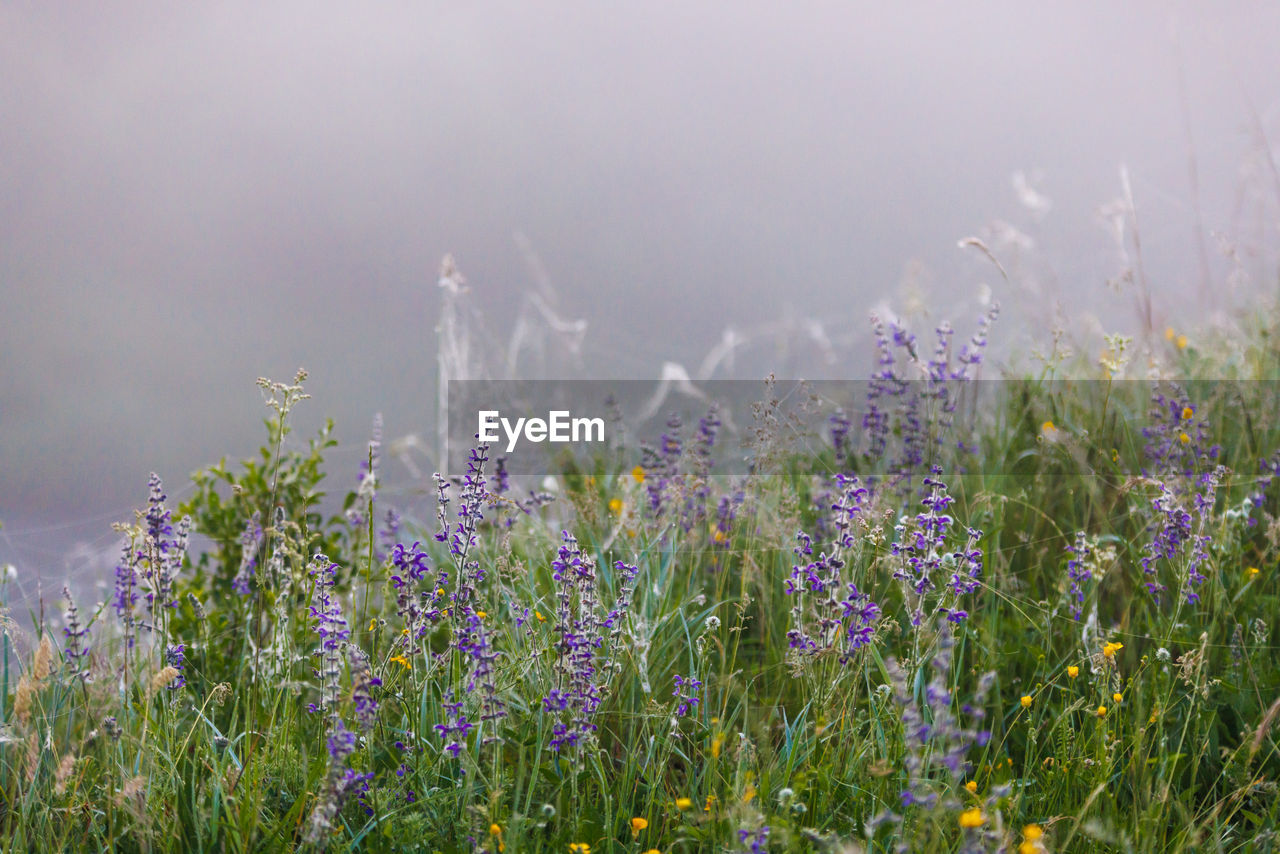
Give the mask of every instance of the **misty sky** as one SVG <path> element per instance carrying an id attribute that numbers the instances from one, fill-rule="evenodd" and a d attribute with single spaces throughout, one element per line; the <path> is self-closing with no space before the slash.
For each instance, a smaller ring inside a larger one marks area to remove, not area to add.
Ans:
<path id="1" fill-rule="evenodd" d="M 263 436 L 256 376 L 286 379 L 306 365 L 314 398 L 300 409 L 299 436 L 331 414 L 346 449 L 334 456 L 335 487 L 349 488 L 373 412 L 384 412 L 388 437 L 432 429 L 440 257 L 453 252 L 495 337 L 505 336 L 535 278 L 513 234 L 526 234 L 555 289 L 554 310 L 589 322 L 580 369 L 588 376 L 655 377 L 665 359 L 696 363 L 729 324 L 745 329 L 785 318 L 821 317 L 834 336 L 863 328 L 871 306 L 900 299 L 905 272 L 915 269 L 933 319 L 954 315 L 966 331 L 984 281 L 1017 312 L 1027 294 L 1005 294 L 990 265 L 955 244 L 1003 219 L 1037 240 L 1023 273 L 1070 312 L 1094 312 L 1123 327 L 1130 303 L 1105 289 L 1118 264 L 1096 210 L 1120 193 L 1119 166 L 1129 166 L 1160 323 L 1188 324 L 1200 316 L 1197 224 L 1243 241 L 1275 238 L 1274 188 L 1259 156 L 1261 131 L 1280 139 L 1280 5 L 1273 3 L 848 3 L 203 4 L 6 3 L 0 7 L 0 319 L 0 558 L 55 578 L 76 569 L 68 544 L 111 545 L 109 523 L 145 501 L 147 472 L 158 470 L 176 495 L 197 465 L 250 453 Z M 803 354 L 781 356 L 773 342 L 739 370 L 806 369 Z M 1053 206 L 1041 217 L 1021 204 L 1010 176 L 1021 169 Z M 1216 242 L 1206 236 L 1213 278 L 1223 274 Z M 1199 170 L 1199 199 L 1189 183 L 1189 150 Z M 861 377 L 863 363 L 825 370 Z"/>

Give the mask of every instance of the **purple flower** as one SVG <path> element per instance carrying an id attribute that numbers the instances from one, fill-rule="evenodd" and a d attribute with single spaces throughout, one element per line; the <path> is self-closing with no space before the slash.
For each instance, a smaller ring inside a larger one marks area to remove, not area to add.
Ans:
<path id="1" fill-rule="evenodd" d="M 240 539 L 241 549 L 241 557 L 239 569 L 232 582 L 232 589 L 240 595 L 249 595 L 251 591 L 250 581 L 254 576 L 257 565 L 257 553 L 265 537 L 260 522 L 260 514 L 256 510 L 247 521 Z"/>
<path id="2" fill-rule="evenodd" d="M 137 556 L 127 539 L 122 546 L 122 555 L 115 569 L 115 591 L 112 604 L 123 626 L 126 649 L 131 650 L 135 646 L 137 620 L 134 610 L 139 599 Z"/>
<path id="3" fill-rule="evenodd" d="M 955 784 L 963 778 L 969 766 L 967 755 L 972 748 L 984 746 L 990 734 L 976 727 L 985 716 L 982 707 L 994 682 L 994 671 L 980 677 L 971 702 L 963 704 L 962 710 L 973 722 L 967 726 L 952 710 L 953 700 L 950 690 L 954 639 L 950 630 L 940 631 L 938 652 L 927 665 L 930 676 L 920 697 L 912 687 L 918 681 L 902 670 L 895 658 L 886 661 L 896 701 L 902 709 L 903 732 L 906 751 L 904 758 L 908 778 L 906 790 L 902 794 L 902 806 L 906 808 L 914 804 L 933 805 L 938 795 L 931 790 L 930 771 L 936 766 L 944 769 Z"/>
<path id="4" fill-rule="evenodd" d="M 855 582 L 845 580 L 845 552 L 856 543 L 852 528 L 856 517 L 861 513 L 868 493 L 857 477 L 840 475 L 836 479 L 841 491 L 839 496 L 830 506 L 830 527 L 835 532 L 829 551 L 819 551 L 815 558 L 813 539 L 803 531 L 797 533 L 797 545 L 792 549 L 798 560 L 784 584 L 785 591 L 792 597 L 791 618 L 792 627 L 787 634 L 790 648 L 800 655 L 808 657 L 840 646 L 840 661 L 846 664 L 854 652 L 870 642 L 874 634 L 874 625 L 881 613 L 879 606 L 859 590 Z M 841 627 L 845 628 L 843 644 L 839 640 Z"/>
<path id="5" fill-rule="evenodd" d="M 495 682 L 494 663 L 499 654 L 492 648 L 481 617 L 472 611 L 467 616 L 466 626 L 459 633 L 456 645 L 470 660 L 471 664 L 466 689 L 468 693 L 479 690 L 481 706 L 481 721 L 495 721 L 507 715 L 504 702 L 499 698 Z"/>
<path id="6" fill-rule="evenodd" d="M 448 691 L 442 703 L 445 714 L 445 722 L 433 726 L 445 743 L 443 749 L 451 754 L 456 759 L 465 747 L 465 743 L 468 733 L 475 727 L 463 713 L 463 703 L 454 701 L 453 691 Z"/>
<path id="7" fill-rule="evenodd" d="M 675 687 L 672 695 L 677 699 L 676 716 L 681 717 L 695 713 L 701 700 L 697 693 L 703 688 L 703 683 L 692 676 L 684 677 L 677 674 L 674 678 Z"/>
<path id="8" fill-rule="evenodd" d="M 185 669 L 185 644 L 176 644 L 168 647 L 166 651 L 166 664 L 173 667 L 179 671 L 178 675 L 174 679 L 167 687 L 170 690 L 176 690 L 186 685 L 185 677 L 182 671 Z"/>
<path id="9" fill-rule="evenodd" d="M 952 501 L 936 467 L 932 475 L 923 480 L 927 492 L 921 500 L 924 511 L 897 524 L 890 552 L 896 560 L 893 576 L 903 584 L 909 601 L 915 600 L 910 623 L 918 627 L 924 622 L 927 612 L 938 610 L 946 612 L 950 621 L 958 623 L 967 617 L 967 612 L 954 607 L 960 598 L 977 590 L 982 570 L 983 553 L 976 545 L 982 537 L 982 531 L 970 528 L 962 546 L 953 537 L 954 518 L 948 511 Z"/>
<path id="10" fill-rule="evenodd" d="M 1167 481 L 1158 482 L 1159 494 L 1151 503 L 1156 516 L 1149 528 L 1154 532 L 1151 540 L 1145 544 L 1140 562 L 1146 580 L 1145 585 L 1158 603 L 1166 587 L 1160 582 L 1158 568 L 1161 561 L 1181 566 L 1180 579 L 1187 602 L 1194 604 L 1200 600 L 1195 589 L 1207 579 L 1200 569 L 1208 560 L 1211 537 L 1204 533 L 1210 521 L 1216 501 L 1217 490 L 1227 471 L 1222 465 L 1198 477 L 1189 492 L 1179 496 Z M 1192 509 L 1188 510 L 1184 503 L 1189 499 Z"/>
<path id="11" fill-rule="evenodd" d="M 578 746 L 598 729 L 593 719 L 601 704 L 608 677 L 616 668 L 611 656 L 634 592 L 637 567 L 619 561 L 614 565 L 618 586 L 617 598 L 610 613 L 602 613 L 594 561 L 582 553 L 576 539 L 567 531 L 563 531 L 561 545 L 551 566 L 556 587 L 555 636 L 557 687 L 543 697 L 544 712 L 554 716 L 553 735 L 547 746 L 556 753 Z"/>
<path id="12" fill-rule="evenodd" d="M 768 838 L 770 833 L 770 827 L 766 825 L 753 831 L 744 829 L 738 831 L 739 842 L 745 845 L 750 843 L 747 849 L 751 854 L 766 854 Z"/>
<path id="13" fill-rule="evenodd" d="M 348 647 L 348 657 L 352 674 L 352 697 L 355 719 L 360 730 L 366 732 L 371 731 L 376 722 L 377 710 L 377 703 L 373 695 L 373 690 L 382 685 L 381 680 L 372 675 L 367 657 L 362 650 L 353 645 Z"/>
<path id="14" fill-rule="evenodd" d="M 350 631 L 334 589 L 337 564 L 331 563 L 327 556 L 318 553 L 313 558 L 309 572 L 314 581 L 312 600 L 309 613 L 313 619 L 312 628 L 321 640 L 315 654 L 320 660 L 320 666 L 317 671 L 322 683 L 321 702 L 317 708 L 335 714 L 340 694 L 339 681 L 341 671 L 342 651 L 350 637 Z"/>
<path id="15" fill-rule="evenodd" d="M 1084 532 L 1077 532 L 1074 545 L 1066 547 L 1073 557 L 1067 561 L 1067 572 L 1070 588 L 1070 594 L 1073 600 L 1070 605 L 1073 616 L 1079 622 L 1082 612 L 1080 605 L 1084 602 L 1085 594 L 1082 585 L 1092 579 L 1092 574 L 1086 563 L 1093 552 L 1087 542 Z"/>
<path id="16" fill-rule="evenodd" d="M 68 586 L 63 586 L 63 594 L 66 604 L 63 633 L 65 638 L 65 648 L 64 652 L 68 665 L 75 669 L 78 676 L 83 676 L 83 659 L 89 654 L 89 647 L 86 641 L 88 633 L 88 627 L 80 622 L 78 609 L 73 600 Z"/>

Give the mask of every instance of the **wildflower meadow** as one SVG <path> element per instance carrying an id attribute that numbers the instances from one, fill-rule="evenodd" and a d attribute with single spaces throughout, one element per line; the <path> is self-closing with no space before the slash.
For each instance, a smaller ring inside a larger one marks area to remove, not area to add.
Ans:
<path id="1" fill-rule="evenodd" d="M 920 330 L 877 318 L 857 413 L 806 399 L 818 426 L 800 435 L 776 381 L 757 382 L 758 403 L 730 429 L 713 401 L 697 419 L 671 418 L 661 434 L 634 437 L 638 456 L 583 454 L 533 479 L 511 474 L 499 448 L 477 443 L 457 472 L 424 473 L 419 491 L 384 496 L 382 423 L 374 421 L 358 471 L 332 470 L 333 424 L 305 437 L 292 431 L 300 407 L 323 409 L 302 371 L 287 381 L 260 380 L 267 433 L 257 456 L 200 469 L 184 501 L 165 494 L 182 473 L 139 475 L 137 514 L 118 523 L 119 557 L 103 601 L 73 586 L 5 616 L 0 721 L 0 848 L 9 851 L 397 851 L 542 852 L 861 851 L 1150 852 L 1275 850 L 1280 760 L 1280 661 L 1275 634 L 1280 593 L 1279 312 L 1263 306 L 1227 332 L 1151 330 L 1087 355 L 1041 354 L 1021 368 L 995 364 L 986 351 L 1002 328 L 992 308 L 964 335 L 941 323 Z M 716 450 L 747 462 L 739 473 L 721 473 Z"/>

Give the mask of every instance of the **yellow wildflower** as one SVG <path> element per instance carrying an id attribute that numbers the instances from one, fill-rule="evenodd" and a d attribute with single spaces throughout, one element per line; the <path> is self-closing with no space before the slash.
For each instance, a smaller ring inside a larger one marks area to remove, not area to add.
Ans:
<path id="1" fill-rule="evenodd" d="M 1021 706 L 1024 708 L 1030 708 L 1033 702 L 1033 698 L 1029 695 L 1023 695 L 1020 700 Z"/>
<path id="2" fill-rule="evenodd" d="M 658 849 L 654 848 L 646 851 L 642 854 L 662 854 Z"/>
<path id="3" fill-rule="evenodd" d="M 1123 643 L 1108 642 L 1103 645 L 1102 652 L 1103 656 L 1108 659 L 1114 660 L 1116 652 L 1123 648 Z"/>
<path id="4" fill-rule="evenodd" d="M 1247 577 L 1251 580 L 1259 574 L 1260 570 L 1256 567 L 1248 567 L 1246 570 Z"/>
<path id="5" fill-rule="evenodd" d="M 1038 841 L 1043 836 L 1043 832 L 1038 825 L 1031 824 L 1023 827 L 1023 837 L 1024 841 L 1019 845 L 1018 854 L 1037 854 L 1044 851 L 1043 847 Z"/>
<path id="6" fill-rule="evenodd" d="M 410 661 L 404 655 L 399 655 L 391 658 L 390 661 L 395 663 L 399 663 L 404 669 L 409 670 L 412 666 Z"/>
<path id="7" fill-rule="evenodd" d="M 709 795 L 706 800 L 704 808 L 704 812 L 711 812 L 716 803 L 717 799 L 715 795 Z"/>
<path id="8" fill-rule="evenodd" d="M 569 847 L 570 854 L 591 854 L 591 848 L 589 844 L 585 843 L 571 843 Z"/>
<path id="9" fill-rule="evenodd" d="M 1177 336 L 1176 345 L 1178 349 L 1185 349 L 1188 345 L 1188 340 L 1187 335 L 1183 334 Z"/>
<path id="10" fill-rule="evenodd" d="M 372 632 L 375 628 L 377 624 L 377 618 L 371 619 L 369 624 L 368 631 Z"/>
<path id="11" fill-rule="evenodd" d="M 743 794 L 742 799 L 743 803 L 749 803 L 756 796 L 757 792 L 756 788 L 752 785 L 748 784 Z"/>
<path id="12" fill-rule="evenodd" d="M 489 828 L 489 832 L 491 836 L 499 836 L 501 833 L 501 827 L 496 823 L 492 823 Z"/>
<path id="13" fill-rule="evenodd" d="M 1181 416 L 1182 420 L 1189 420 L 1194 416 L 1194 412 L 1193 407 L 1187 406 L 1182 409 Z"/>
<path id="14" fill-rule="evenodd" d="M 630 826 L 633 838 L 638 837 L 639 833 L 647 828 L 649 823 L 644 817 L 633 817 L 630 821 Z"/>
<path id="15" fill-rule="evenodd" d="M 721 753 L 722 746 L 725 739 L 723 734 L 718 734 L 712 739 L 711 752 L 713 758 L 718 759 Z"/>
<path id="16" fill-rule="evenodd" d="M 1173 341 L 1175 337 L 1175 331 L 1173 327 L 1170 326 L 1165 329 L 1165 336 L 1166 340 Z"/>
<path id="17" fill-rule="evenodd" d="M 1190 436 L 1186 432 L 1182 432 L 1179 436 L 1179 441 L 1183 444 L 1190 444 L 1191 440 Z"/>
<path id="18" fill-rule="evenodd" d="M 1069 678 L 1074 679 L 1078 677 L 1079 673 L 1079 666 L 1072 665 L 1067 667 L 1067 674 Z"/>
<path id="19" fill-rule="evenodd" d="M 474 612 L 478 618 L 482 620 L 487 617 L 487 612 L 482 610 L 478 610 Z"/>
<path id="20" fill-rule="evenodd" d="M 676 799 L 675 803 L 677 808 L 681 810 L 687 810 L 692 808 L 693 802 L 691 798 L 685 797 L 681 797 Z"/>
<path id="21" fill-rule="evenodd" d="M 961 813 L 959 820 L 960 827 L 968 829 L 981 827 L 985 820 L 981 810 L 977 806 Z"/>
<path id="22" fill-rule="evenodd" d="M 1123 695 L 1117 692 L 1113 694 L 1113 702 L 1118 705 L 1122 703 L 1123 699 Z"/>
<path id="23" fill-rule="evenodd" d="M 972 794 L 976 794 L 978 786 L 977 781 L 971 780 L 966 782 L 964 788 Z"/>
<path id="24" fill-rule="evenodd" d="M 536 610 L 534 612 L 536 619 L 540 622 L 545 622 L 546 618 L 540 611 Z"/>
<path id="25" fill-rule="evenodd" d="M 623 504 L 622 500 L 618 498 L 614 498 L 609 503 L 609 511 L 615 515 L 620 515 L 623 508 Z"/>
<path id="26" fill-rule="evenodd" d="M 642 466 L 636 465 L 631 472 L 632 476 L 637 483 L 641 483 L 645 480 L 646 474 Z"/>
<path id="27" fill-rule="evenodd" d="M 1100 718 L 1105 717 L 1108 711 L 1106 706 L 1100 705 L 1096 711 L 1096 715 Z"/>

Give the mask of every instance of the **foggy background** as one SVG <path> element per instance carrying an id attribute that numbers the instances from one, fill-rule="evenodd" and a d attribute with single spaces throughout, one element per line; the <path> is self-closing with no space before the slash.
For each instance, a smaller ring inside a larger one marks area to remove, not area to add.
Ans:
<path id="1" fill-rule="evenodd" d="M 1098 213 L 1121 193 L 1120 165 L 1128 166 L 1159 325 L 1185 326 L 1274 288 L 1275 174 L 1265 138 L 1280 139 L 1280 4 L 1071 2 L 1067 3 L 800 3 L 246 4 L 177 5 L 10 3 L 0 5 L 0 561 L 16 564 L 21 579 L 75 577 L 116 552 L 110 525 L 145 503 L 148 471 L 161 473 L 172 499 L 185 498 L 188 473 L 223 456 L 244 458 L 266 439 L 257 376 L 288 380 L 305 365 L 313 398 L 296 409 L 296 440 L 333 415 L 342 445 L 330 458 L 330 491 L 353 489 L 373 413 L 384 413 L 386 438 L 434 431 L 440 258 L 451 251 L 470 286 L 467 311 L 482 312 L 491 350 L 507 340 L 532 291 L 560 318 L 587 321 L 577 358 L 554 366 L 587 377 L 657 377 L 668 359 L 695 367 L 730 325 L 753 337 L 721 375 L 866 376 L 866 316 L 874 305 L 925 313 L 919 331 L 948 316 L 967 337 L 988 285 L 1007 310 L 992 338 L 1012 351 L 1047 325 L 1053 303 L 1086 328 L 1084 312 L 1103 317 L 1108 331 L 1133 329 L 1132 296 L 1107 289 L 1123 265 Z M 1236 241 L 1253 278 L 1225 287 L 1230 267 L 1212 232 Z M 956 242 L 979 234 L 1014 273 L 1011 287 L 982 256 Z M 824 351 L 808 319 L 818 319 L 834 346 Z"/>

